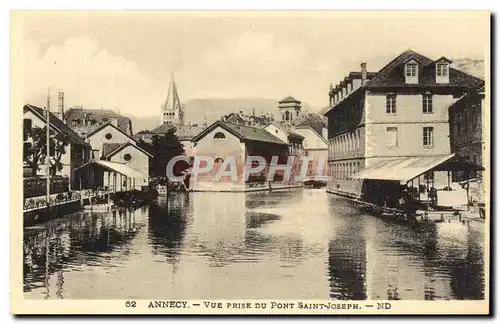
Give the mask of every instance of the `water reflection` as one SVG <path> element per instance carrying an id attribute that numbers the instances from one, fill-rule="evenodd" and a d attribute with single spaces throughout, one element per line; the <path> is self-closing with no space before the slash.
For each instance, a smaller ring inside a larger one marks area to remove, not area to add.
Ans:
<path id="1" fill-rule="evenodd" d="M 112 213 L 97 213 L 81 212 L 44 224 L 41 228 L 24 230 L 24 288 L 27 298 L 164 298 L 217 299 L 248 298 L 361 300 L 366 299 L 389 299 L 396 300 L 479 299 L 484 298 L 484 231 L 483 224 L 441 223 L 421 231 L 402 225 L 388 223 L 368 215 L 363 215 L 343 201 L 326 195 L 324 191 L 298 190 L 291 192 L 233 193 L 196 193 L 173 195 L 159 199 L 155 203 L 137 210 L 119 210 Z"/>

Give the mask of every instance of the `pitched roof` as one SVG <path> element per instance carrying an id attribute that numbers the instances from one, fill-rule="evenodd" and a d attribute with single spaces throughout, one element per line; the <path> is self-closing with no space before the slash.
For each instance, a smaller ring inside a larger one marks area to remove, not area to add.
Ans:
<path id="1" fill-rule="evenodd" d="M 301 103 L 300 101 L 296 99 L 291 96 L 288 96 L 279 101 L 279 103 Z"/>
<path id="2" fill-rule="evenodd" d="M 70 108 L 66 113 L 64 118 L 66 122 L 75 132 L 82 133 L 88 133 L 92 131 L 97 127 L 107 122 L 111 119 L 117 119 L 117 127 L 127 134 L 133 134 L 132 129 L 132 124 L 130 119 L 111 110 L 107 109 L 92 109 L 74 108 Z M 73 125 L 72 121 L 77 120 L 83 121 L 86 115 L 94 120 L 97 123 L 94 125 Z"/>
<path id="3" fill-rule="evenodd" d="M 105 157 L 112 152 L 122 145 L 124 143 L 103 143 L 102 146 L 102 157 Z"/>
<path id="4" fill-rule="evenodd" d="M 192 139 L 193 142 L 197 142 L 215 129 L 215 128 L 220 127 L 224 129 L 240 139 L 244 141 L 253 141 L 285 145 L 289 145 L 288 144 L 263 129 L 247 126 L 240 125 L 224 122 L 218 120 Z"/>
<path id="5" fill-rule="evenodd" d="M 273 125 L 282 130 L 286 135 L 303 139 L 304 137 L 291 129 L 287 128 L 286 126 L 281 123 L 277 121 L 272 121 L 269 125 L 265 126 Z"/>
<path id="6" fill-rule="evenodd" d="M 106 123 L 101 125 L 96 128 L 86 135 L 86 139 L 90 137 L 99 131 L 105 128 L 106 127 L 110 126 L 114 128 L 126 136 L 130 139 L 135 142 L 135 139 L 131 136 L 124 132 L 122 130 L 111 123 L 109 122 Z"/>
<path id="7" fill-rule="evenodd" d="M 104 154 L 102 155 L 106 158 L 108 158 L 115 155 L 116 154 L 126 147 L 131 146 L 141 151 L 145 154 L 151 157 L 153 156 L 153 155 L 135 144 L 130 142 L 126 142 L 126 143 L 121 144 L 112 151 L 108 152 L 105 156 Z"/>
<path id="8" fill-rule="evenodd" d="M 152 132 L 150 133 L 159 134 L 165 134 L 171 131 L 176 129 L 175 125 L 164 123 L 150 131 Z"/>
<path id="9" fill-rule="evenodd" d="M 312 127 L 308 125 L 302 125 L 304 126 L 299 126 L 295 128 L 298 129 L 309 129 L 326 144 L 328 145 L 328 141 L 321 135 Z"/>
<path id="10" fill-rule="evenodd" d="M 87 143 L 67 125 L 65 123 L 52 113 L 50 113 L 49 121 L 52 127 L 53 127 L 58 131 L 67 136 L 72 143 L 88 146 L 90 144 Z M 24 113 L 28 110 L 32 111 L 39 118 L 46 123 L 46 110 L 42 108 L 28 104 L 23 107 Z"/>
<path id="11" fill-rule="evenodd" d="M 175 133 L 175 134 L 180 141 L 190 141 L 204 130 L 204 128 L 196 126 L 188 126 L 178 129 Z"/>
<path id="12" fill-rule="evenodd" d="M 444 84 L 440 83 L 436 83 L 435 74 L 435 66 L 434 61 L 412 50 L 407 50 L 398 56 L 381 69 L 375 76 L 364 85 L 364 88 L 397 87 L 409 87 L 409 88 L 434 86 L 432 87 L 463 87 L 472 88 L 481 86 L 485 81 L 450 67 L 449 70 L 449 83 Z M 404 63 L 414 59 L 420 63 L 418 84 L 406 84 L 404 72 Z"/>

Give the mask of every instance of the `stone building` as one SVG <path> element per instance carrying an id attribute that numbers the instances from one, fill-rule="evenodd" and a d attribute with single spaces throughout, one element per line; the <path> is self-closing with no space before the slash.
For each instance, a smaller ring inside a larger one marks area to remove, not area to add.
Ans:
<path id="1" fill-rule="evenodd" d="M 331 86 L 329 95 L 332 108 L 325 113 L 328 119 L 329 167 L 331 174 L 331 181 L 328 187 L 359 193 L 362 188 L 362 180 L 353 180 L 352 176 L 361 170 L 367 168 L 374 168 L 385 163 L 392 163 L 396 160 L 416 157 L 431 160 L 450 154 L 449 126 L 448 108 L 466 93 L 483 85 L 484 81 L 450 67 L 451 61 L 445 58 L 433 60 L 411 50 L 407 50 L 398 56 L 376 73 L 367 72 L 365 63 L 361 64 L 361 70 L 358 74 L 353 72 L 336 87 Z M 442 180 L 446 182 L 446 174 Z"/>
<path id="2" fill-rule="evenodd" d="M 451 152 L 459 155 L 474 163 L 485 166 L 486 153 L 485 136 L 485 126 L 483 122 L 483 118 L 485 103 L 485 93 L 483 88 L 468 93 L 463 96 L 449 108 L 449 125 Z M 462 172 L 456 172 L 453 176 L 453 181 L 461 181 L 466 180 L 466 175 Z M 469 177 L 474 178 L 476 174 L 470 174 Z M 476 175 L 481 177 L 481 173 Z"/>

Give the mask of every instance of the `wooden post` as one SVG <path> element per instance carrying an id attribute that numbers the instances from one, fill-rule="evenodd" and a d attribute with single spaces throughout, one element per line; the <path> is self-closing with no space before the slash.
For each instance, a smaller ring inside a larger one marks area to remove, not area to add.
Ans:
<path id="1" fill-rule="evenodd" d="M 428 174 L 426 178 L 427 192 L 427 200 L 426 212 L 425 214 L 427 220 L 428 217 L 429 207 L 430 203 L 429 198 L 430 194 L 429 185 L 429 178 Z"/>
<path id="2" fill-rule="evenodd" d="M 110 203 L 110 172 L 108 172 L 108 182 L 107 180 L 108 184 L 107 188 L 108 190 L 107 189 L 108 194 L 108 206 Z"/>
<path id="3" fill-rule="evenodd" d="M 466 193 L 467 207 L 467 211 L 469 211 L 470 210 L 469 205 L 469 171 L 467 171 L 467 175 L 466 179 L 467 177 L 466 184 Z"/>
<path id="4" fill-rule="evenodd" d="M 80 206 L 83 207 L 83 200 L 82 183 L 82 176 L 80 172 L 79 181 L 80 197 Z"/>
<path id="5" fill-rule="evenodd" d="M 449 188 L 451 188 L 450 175 L 450 171 L 447 172 L 448 187 Z"/>

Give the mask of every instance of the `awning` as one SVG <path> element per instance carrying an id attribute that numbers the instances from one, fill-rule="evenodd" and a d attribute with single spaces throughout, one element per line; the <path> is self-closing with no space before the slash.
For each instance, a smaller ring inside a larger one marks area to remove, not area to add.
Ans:
<path id="1" fill-rule="evenodd" d="M 436 157 L 418 157 L 406 158 L 388 159 L 378 162 L 363 170 L 353 175 L 352 178 L 357 179 L 388 180 L 391 181 L 409 181 L 418 177 L 427 172 L 436 171 L 484 171 L 483 167 L 459 157 L 454 154 Z"/>
<path id="2" fill-rule="evenodd" d="M 74 170 L 77 171 L 92 166 L 98 166 L 108 171 L 115 172 L 126 176 L 132 178 L 143 178 L 148 176 L 143 173 L 131 168 L 124 164 L 114 162 L 98 160 L 94 160 L 87 163 Z"/>

